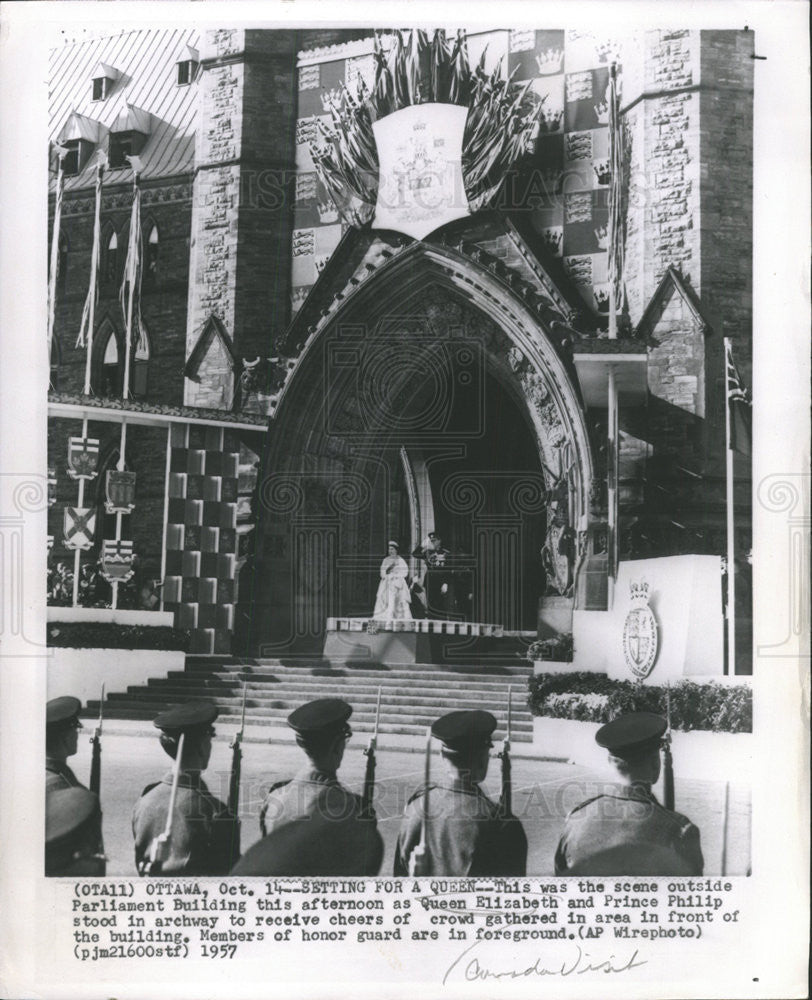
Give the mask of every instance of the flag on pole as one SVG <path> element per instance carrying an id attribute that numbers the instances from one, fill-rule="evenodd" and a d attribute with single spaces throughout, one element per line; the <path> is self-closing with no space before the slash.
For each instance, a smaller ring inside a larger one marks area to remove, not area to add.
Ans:
<path id="1" fill-rule="evenodd" d="M 141 315 L 141 293 L 143 253 L 141 225 L 141 194 L 138 177 L 142 167 L 140 159 L 136 156 L 129 156 L 130 164 L 134 172 L 133 197 L 130 222 L 128 246 L 123 279 L 120 291 L 120 301 L 125 323 L 125 373 L 123 394 L 125 399 L 129 397 L 129 383 L 130 361 L 133 348 L 133 336 L 138 350 L 146 350 L 145 337 Z"/>
<path id="2" fill-rule="evenodd" d="M 726 380 L 726 394 L 729 411 L 729 432 L 728 449 L 747 455 L 751 455 L 752 427 L 752 401 L 733 360 L 730 340 L 725 338 Z"/>
<path id="3" fill-rule="evenodd" d="M 95 308 L 98 302 L 98 266 L 100 251 L 100 209 L 103 180 L 103 175 L 106 158 L 99 154 L 97 162 L 97 168 L 95 186 L 95 200 L 94 223 L 91 248 L 91 268 L 89 285 L 81 319 L 76 344 L 77 349 L 87 347 L 89 353 L 92 345 L 93 323 Z"/>
<path id="4" fill-rule="evenodd" d="M 55 149 L 57 156 L 57 172 L 54 213 L 51 249 L 48 296 L 47 337 L 49 356 L 49 363 L 55 316 L 55 304 L 59 259 L 59 244 L 61 232 L 61 217 L 64 183 L 64 157 L 68 151 L 67 147 L 55 145 Z"/>

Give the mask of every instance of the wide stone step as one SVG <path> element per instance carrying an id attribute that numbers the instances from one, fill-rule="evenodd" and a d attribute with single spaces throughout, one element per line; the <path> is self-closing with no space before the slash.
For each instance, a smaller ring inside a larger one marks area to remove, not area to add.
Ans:
<path id="1" fill-rule="evenodd" d="M 484 694 L 504 692 L 506 698 L 508 687 L 512 687 L 514 695 L 527 689 L 527 679 L 518 677 L 509 681 L 441 676 L 428 680 L 415 678 L 365 677 L 361 678 L 331 675 L 308 676 L 303 674 L 292 678 L 277 675 L 266 675 L 258 679 L 251 675 L 244 680 L 237 678 L 225 679 L 218 675 L 189 674 L 172 670 L 166 678 L 153 678 L 148 681 L 149 686 L 182 686 L 204 687 L 225 692 L 232 692 L 240 696 L 245 682 L 249 691 L 273 690 L 281 685 L 290 690 L 313 691 L 330 687 L 347 688 L 361 692 L 377 692 L 378 688 L 396 693 L 403 691 L 411 692 L 418 688 L 431 693 L 449 691 L 476 691 Z"/>
<path id="2" fill-rule="evenodd" d="M 346 664 L 312 663 L 308 665 L 284 665 L 262 664 L 229 665 L 199 664 L 191 669 L 187 666 L 183 673 L 193 676 L 200 675 L 221 677 L 225 679 L 249 676 L 259 678 L 266 676 L 277 677 L 315 676 L 386 677 L 428 680 L 436 676 L 467 678 L 497 679 L 511 676 L 528 677 L 533 673 L 533 665 L 518 663 L 509 665 L 503 664 L 485 663 L 475 667 L 470 665 L 457 666 L 445 664 L 432 666 L 407 664 L 391 666 L 372 664 Z"/>
<path id="3" fill-rule="evenodd" d="M 508 710 L 508 690 L 493 692 L 472 692 L 464 689 L 430 695 L 424 694 L 407 689 L 399 689 L 399 693 L 381 691 L 381 708 L 396 707 L 406 710 L 414 706 L 435 706 L 450 711 L 460 708 L 483 708 L 494 711 L 500 709 Z M 208 698 L 220 702 L 241 705 L 241 696 L 235 699 L 216 690 L 198 685 L 162 685 L 156 684 L 146 688 L 131 686 L 128 690 L 128 697 L 142 693 L 166 700 L 181 700 L 186 697 Z M 246 708 L 255 708 L 277 705 L 280 701 L 299 703 L 311 699 L 314 692 L 308 689 L 298 690 L 291 686 L 287 685 L 277 691 L 257 690 L 249 688 L 246 692 Z M 363 706 L 374 710 L 377 702 L 377 688 L 362 692 L 353 686 L 352 690 L 336 692 L 327 686 L 318 690 L 321 697 L 337 693 L 346 696 L 356 710 Z M 528 714 L 523 691 L 516 693 L 512 700 L 513 714 Z"/>

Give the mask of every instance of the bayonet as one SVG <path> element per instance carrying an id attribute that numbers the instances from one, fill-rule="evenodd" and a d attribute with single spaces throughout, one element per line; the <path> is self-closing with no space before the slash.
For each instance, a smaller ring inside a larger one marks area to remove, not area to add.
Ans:
<path id="1" fill-rule="evenodd" d="M 424 783 L 424 792 L 422 798 L 422 809 L 420 841 L 413 850 L 409 858 L 409 875 L 413 877 L 427 875 L 429 864 L 427 848 L 429 813 L 431 748 L 432 733 L 430 725 L 427 729 L 426 740 Z"/>
<path id="2" fill-rule="evenodd" d="M 160 866 L 168 857 L 170 852 L 172 831 L 175 805 L 179 783 L 185 739 L 185 733 L 180 733 L 177 750 L 173 768 L 170 798 L 164 831 L 151 842 L 147 870 L 147 874 L 160 874 L 155 866 Z"/>
<path id="3" fill-rule="evenodd" d="M 101 740 L 103 725 L 103 707 L 105 695 L 105 684 L 102 683 L 99 707 L 99 717 L 98 722 L 90 739 L 92 747 L 92 756 L 89 783 L 89 790 L 100 797 L 101 777 Z"/>
<path id="4" fill-rule="evenodd" d="M 381 699 L 381 687 L 378 686 L 374 729 L 364 753 L 367 758 L 362 805 L 362 818 L 370 818 L 374 815 L 373 802 L 375 780 L 376 760 L 377 739 L 379 727 Z"/>

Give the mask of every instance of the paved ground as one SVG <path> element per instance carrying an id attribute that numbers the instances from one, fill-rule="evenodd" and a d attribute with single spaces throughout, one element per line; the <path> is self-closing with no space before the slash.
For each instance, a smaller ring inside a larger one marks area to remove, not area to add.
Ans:
<path id="1" fill-rule="evenodd" d="M 170 763 L 146 724 L 134 723 L 105 734 L 103 744 L 102 801 L 109 875 L 135 875 L 130 820 L 133 805 L 144 786 L 163 775 Z M 563 762 L 516 757 L 513 762 L 514 810 L 522 819 L 529 839 L 528 874 L 552 875 L 554 852 L 567 811 L 600 790 L 604 779 L 585 769 Z M 242 840 L 243 851 L 259 838 L 258 812 L 267 787 L 272 782 L 289 777 L 302 765 L 301 751 L 291 743 L 244 742 L 241 794 Z M 399 823 L 405 801 L 422 779 L 423 757 L 408 748 L 380 750 L 377 759 L 376 809 L 385 846 L 382 874 L 391 873 Z M 710 781 L 680 781 L 677 775 L 676 806 L 700 827 L 706 874 L 721 873 L 724 784 Z M 749 868 L 750 796 L 747 787 L 732 784 L 730 792 L 727 858 L 727 874 L 745 874 Z M 231 756 L 227 731 L 220 727 L 206 781 L 214 794 L 226 799 Z M 361 791 L 366 760 L 362 752 L 366 740 L 356 735 L 350 743 L 339 778 L 352 789 Z M 79 753 L 70 762 L 79 779 L 86 782 L 91 762 L 87 728 L 80 736 Z M 494 760 L 484 788 L 495 799 L 499 793 L 499 761 Z M 432 765 L 440 767 L 439 757 L 435 754 Z"/>

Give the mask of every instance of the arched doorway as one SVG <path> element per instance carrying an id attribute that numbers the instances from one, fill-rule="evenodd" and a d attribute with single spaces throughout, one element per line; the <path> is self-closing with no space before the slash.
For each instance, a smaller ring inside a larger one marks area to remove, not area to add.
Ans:
<path id="1" fill-rule="evenodd" d="M 392 273 L 379 275 L 366 295 L 346 307 L 310 341 L 284 391 L 270 429 L 259 493 L 256 572 L 247 648 L 270 655 L 286 650 L 318 651 L 328 617 L 370 617 L 381 560 L 392 537 L 407 556 L 430 529 L 440 534 L 453 562 L 450 592 L 441 610 L 448 618 L 493 622 L 515 631 L 535 632 L 538 603 L 546 585 L 541 550 L 549 532 L 551 497 L 576 534 L 585 532 L 591 461 L 582 414 L 570 374 L 539 326 L 502 288 L 498 291 L 508 309 L 486 288 L 488 278 L 443 248 L 443 267 L 437 267 L 439 249 L 416 243 L 412 259 Z M 465 285 L 457 281 L 449 265 L 465 273 Z"/>

